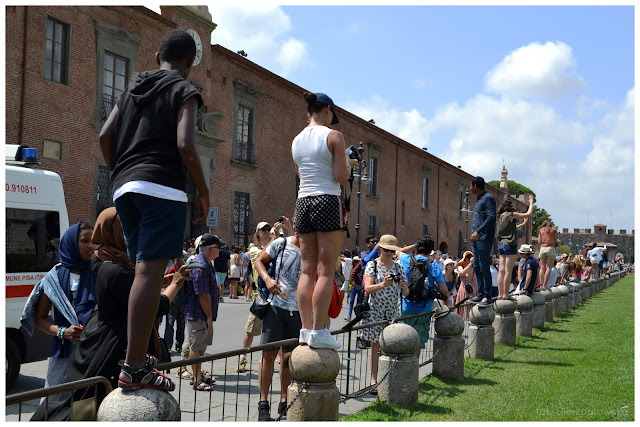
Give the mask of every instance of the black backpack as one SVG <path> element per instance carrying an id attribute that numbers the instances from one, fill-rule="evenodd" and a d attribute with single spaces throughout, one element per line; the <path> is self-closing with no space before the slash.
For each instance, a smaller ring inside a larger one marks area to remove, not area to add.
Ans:
<path id="1" fill-rule="evenodd" d="M 419 260 L 412 256 L 411 255 L 408 279 L 409 278 L 408 284 L 409 294 L 406 298 L 413 303 L 418 303 L 422 302 L 425 304 L 430 299 L 428 286 L 425 286 L 428 272 L 431 264 L 431 260 Z"/>
<path id="2" fill-rule="evenodd" d="M 185 307 L 188 297 L 187 288 L 188 280 L 183 285 L 178 291 L 173 301 L 173 303 L 176 307 L 181 308 Z M 207 269 L 208 267 L 204 264 L 196 262 L 191 262 L 188 266 L 190 270 L 196 268 Z"/>

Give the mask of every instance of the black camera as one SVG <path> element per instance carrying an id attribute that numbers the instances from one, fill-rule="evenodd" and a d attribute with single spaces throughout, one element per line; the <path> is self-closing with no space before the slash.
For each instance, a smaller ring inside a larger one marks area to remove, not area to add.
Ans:
<path id="1" fill-rule="evenodd" d="M 347 150 L 348 154 L 351 159 L 355 159 L 359 162 L 363 161 L 362 160 L 362 158 L 356 147 L 353 145 L 352 145 L 347 148 Z"/>
<path id="2" fill-rule="evenodd" d="M 471 284 L 466 284 L 465 286 L 465 290 L 468 294 L 472 294 L 473 292 L 473 288 Z"/>
<path id="3" fill-rule="evenodd" d="M 282 224 L 284 223 L 284 219 L 281 215 L 276 222 L 278 222 Z"/>
<path id="4" fill-rule="evenodd" d="M 399 274 L 389 273 L 389 275 L 395 283 L 400 281 L 402 276 Z"/>

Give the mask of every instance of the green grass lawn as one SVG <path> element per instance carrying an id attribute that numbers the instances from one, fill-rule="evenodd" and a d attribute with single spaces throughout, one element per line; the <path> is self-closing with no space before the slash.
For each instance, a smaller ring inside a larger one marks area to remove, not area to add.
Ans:
<path id="1" fill-rule="evenodd" d="M 545 326 L 544 330 L 534 329 L 532 337 L 518 337 L 516 348 L 496 344 L 494 361 L 465 358 L 465 379 L 461 381 L 440 379 L 430 375 L 420 382 L 418 406 L 410 410 L 387 404 L 378 399 L 365 410 L 342 419 L 344 421 L 634 421 L 634 277 L 627 276 Z"/>

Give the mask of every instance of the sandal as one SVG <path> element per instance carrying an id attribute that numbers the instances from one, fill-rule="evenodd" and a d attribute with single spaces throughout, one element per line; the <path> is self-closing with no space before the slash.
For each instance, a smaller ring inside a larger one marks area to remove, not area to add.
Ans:
<path id="1" fill-rule="evenodd" d="M 181 378 L 186 380 L 189 379 L 189 380 L 192 379 L 193 376 L 191 372 L 190 373 L 186 367 L 183 368 L 185 369 L 180 368 L 176 374 L 177 379 L 178 378 Z"/>
<path id="2" fill-rule="evenodd" d="M 134 391 L 147 388 L 153 388 L 164 391 L 175 391 L 175 384 L 166 376 L 154 368 L 148 363 L 142 368 L 138 369 L 134 369 L 124 363 L 124 361 L 118 362 L 122 367 L 121 374 L 125 374 L 128 377 L 129 381 L 123 381 L 118 378 L 118 386 L 127 391 Z"/>
<path id="3" fill-rule="evenodd" d="M 198 383 L 203 382 L 207 384 L 208 385 L 213 385 L 216 381 L 216 379 L 212 377 L 208 376 L 202 375 Z M 190 381 L 190 385 L 192 385 L 192 386 L 196 384 L 196 382 L 197 381 L 194 380 Z"/>
<path id="4" fill-rule="evenodd" d="M 203 380 L 201 379 L 197 384 L 193 384 L 193 389 L 197 391 L 207 391 L 211 392 L 213 389 L 212 390 L 212 385 L 208 384 Z"/>

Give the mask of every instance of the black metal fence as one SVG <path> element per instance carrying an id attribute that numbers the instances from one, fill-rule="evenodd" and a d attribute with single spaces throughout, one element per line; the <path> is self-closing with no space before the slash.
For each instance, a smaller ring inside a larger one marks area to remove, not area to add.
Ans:
<path id="1" fill-rule="evenodd" d="M 258 417 L 258 404 L 260 397 L 258 373 L 263 350 L 277 352 L 280 347 L 298 344 L 298 339 L 290 339 L 264 345 L 260 345 L 161 364 L 158 369 L 169 375 L 176 383 L 176 389 L 171 393 L 180 405 L 183 421 L 256 421 Z M 357 330 L 379 325 L 386 325 L 403 321 L 413 317 L 433 315 L 433 311 L 365 325 L 356 325 L 349 329 L 334 330 L 332 334 L 343 344 L 338 352 L 341 362 L 340 370 L 335 382 L 341 394 L 340 403 L 348 406 L 351 399 L 376 398 L 369 393 L 376 386 L 371 384 L 370 348 L 357 339 Z M 103 384 L 110 389 L 109 382 L 103 377 L 94 378 L 43 389 L 25 392 L 6 397 L 6 406 L 19 405 L 20 421 L 22 410 L 22 403 L 37 398 L 80 389 L 92 385 Z M 215 379 L 211 392 L 195 391 L 189 380 L 176 375 L 178 368 L 191 366 L 194 363 L 202 363 L 202 369 L 208 370 Z M 280 400 L 280 364 L 275 362 L 273 375 L 268 395 L 272 417 L 278 417 L 277 410 Z M 421 378 L 431 373 L 430 363 L 433 356 L 433 320 L 430 326 L 430 336 L 425 348 L 421 349 L 419 360 Z M 243 353 L 247 356 L 246 372 L 240 373 L 235 371 Z M 458 309 L 461 315 L 469 309 L 464 305 Z M 468 320 L 465 320 L 464 338 L 466 338 L 468 329 Z M 341 413 L 356 412 L 349 410 L 341 405 Z"/>

